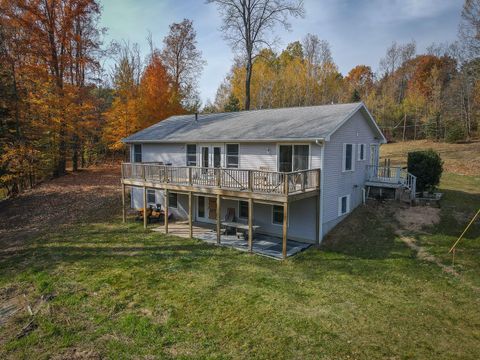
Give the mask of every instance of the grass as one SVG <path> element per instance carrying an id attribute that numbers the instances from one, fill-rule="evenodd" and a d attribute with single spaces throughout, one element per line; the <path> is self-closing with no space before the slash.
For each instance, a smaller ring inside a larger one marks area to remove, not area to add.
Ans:
<path id="1" fill-rule="evenodd" d="M 392 165 L 397 164 L 406 165 L 407 153 L 414 150 L 421 150 L 432 149 L 438 152 L 444 161 L 444 169 L 446 173 L 451 173 L 459 175 L 466 175 L 480 177 L 480 141 L 463 144 L 453 144 L 436 142 L 425 140 L 419 141 L 412 141 L 393 143 L 381 146 L 381 157 L 392 159 Z"/>
<path id="2" fill-rule="evenodd" d="M 373 206 L 358 208 L 341 228 L 335 230 L 321 250 L 313 248 L 284 262 L 208 245 L 200 241 L 183 239 L 143 230 L 141 223 L 122 224 L 116 210 L 108 221 L 67 226 L 29 240 L 27 248 L 0 256 L 0 287 L 19 294 L 26 293 L 31 305 L 45 294 L 55 294 L 54 298 L 42 306 L 35 318 L 36 328 L 18 340 L 15 335 L 30 319 L 25 311 L 0 329 L 0 358 L 47 358 L 62 354 L 69 359 L 73 352 L 108 358 L 202 358 L 215 359 L 245 358 L 360 359 L 387 358 L 477 359 L 480 352 L 479 248 L 480 228 L 476 225 L 457 253 L 460 276 L 448 275 L 436 264 L 419 260 L 414 252 L 398 238 L 392 212 L 379 211 Z M 445 192 L 440 225 L 415 235 L 420 243 L 446 263 L 451 259 L 443 253 L 465 226 L 461 216 L 468 216 L 479 203 L 477 177 L 446 174 L 441 185 Z"/>

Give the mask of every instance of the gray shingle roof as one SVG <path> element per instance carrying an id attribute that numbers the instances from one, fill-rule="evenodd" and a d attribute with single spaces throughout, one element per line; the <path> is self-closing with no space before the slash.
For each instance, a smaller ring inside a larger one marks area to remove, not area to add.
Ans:
<path id="1" fill-rule="evenodd" d="M 195 122 L 195 115 L 189 115 L 173 116 L 123 139 L 124 143 L 139 142 L 181 142 L 226 141 L 253 141 L 318 139 L 323 139 L 327 137 L 339 126 L 356 111 L 362 107 L 362 103 L 341 104 L 303 107 L 247 111 L 211 114 L 200 114 Z"/>

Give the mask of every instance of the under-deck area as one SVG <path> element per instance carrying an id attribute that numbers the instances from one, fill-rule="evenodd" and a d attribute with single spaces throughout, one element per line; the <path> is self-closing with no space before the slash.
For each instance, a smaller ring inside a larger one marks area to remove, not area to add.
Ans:
<path id="1" fill-rule="evenodd" d="M 193 238 L 201 240 L 213 245 L 217 245 L 233 248 L 237 250 L 248 252 L 249 251 L 247 239 L 239 238 L 235 235 L 231 235 L 221 234 L 220 244 L 217 243 L 217 234 L 213 225 L 195 223 L 193 226 Z M 282 248 L 282 238 L 263 234 L 256 234 L 253 240 L 252 247 L 252 252 L 256 254 L 276 259 L 283 259 Z M 167 234 L 190 239 L 189 226 L 188 222 L 182 221 L 178 221 L 170 224 Z M 297 254 L 309 248 L 311 244 L 304 243 L 287 239 L 287 247 L 286 256 L 289 257 Z M 165 234 L 165 228 L 162 226 L 152 228 L 152 231 L 156 231 Z"/>

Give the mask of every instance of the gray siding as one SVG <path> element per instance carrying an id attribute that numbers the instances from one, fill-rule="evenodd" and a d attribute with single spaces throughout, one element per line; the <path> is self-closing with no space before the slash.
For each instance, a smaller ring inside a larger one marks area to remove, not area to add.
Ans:
<path id="1" fill-rule="evenodd" d="M 362 191 L 364 187 L 366 166 L 370 160 L 370 144 L 380 144 L 380 139 L 375 139 L 376 132 L 372 129 L 372 125 L 360 111 L 339 128 L 324 145 L 323 152 L 324 159 L 322 164 L 322 147 L 313 142 L 310 145 L 310 168 L 322 168 L 323 183 L 322 236 L 326 234 L 336 225 L 348 215 L 338 216 L 338 197 L 350 194 L 350 211 L 362 203 Z M 316 242 L 316 209 L 318 198 L 314 197 L 290 204 L 289 219 L 289 238 L 309 242 Z M 240 150 L 239 167 L 246 169 L 256 169 L 265 168 L 273 171 L 277 171 L 277 161 L 278 143 L 240 143 Z M 186 144 L 143 144 L 143 161 L 147 162 L 154 161 L 168 162 L 175 166 L 184 166 L 186 161 Z M 272 205 L 254 204 L 254 223 L 261 227 L 259 231 L 270 235 L 282 236 L 282 225 L 272 224 Z M 354 171 L 342 172 L 343 145 L 347 143 L 354 144 Z M 178 200 L 179 204 L 178 209 L 171 209 L 177 219 L 186 219 L 188 209 L 187 196 L 179 195 Z M 232 200 L 222 200 L 221 218 L 223 219 L 229 207 L 234 207 L 237 217 L 239 213 L 238 201 Z M 142 189 L 132 189 L 132 207 L 139 208 L 143 207 Z M 365 144 L 365 160 L 358 160 L 358 144 Z M 220 146 L 222 150 L 222 166 L 225 166 L 225 143 L 217 143 L 208 145 Z M 163 204 L 163 198 L 162 191 L 156 191 L 157 203 Z M 197 144 L 197 165 L 200 166 L 200 149 L 203 144 Z M 194 201 L 194 213 L 196 216 L 196 201 Z"/>
<path id="2" fill-rule="evenodd" d="M 245 169 L 266 169 L 272 171 L 277 171 L 277 165 L 278 159 L 277 157 L 278 143 L 239 143 L 239 167 Z M 170 163 L 174 166 L 186 166 L 186 144 L 175 144 L 165 143 L 163 144 L 142 144 L 142 162 L 159 162 Z M 314 143 L 310 143 L 310 150 L 311 154 L 310 165 L 311 168 L 321 168 L 321 147 Z M 225 167 L 225 147 L 227 143 L 217 143 L 213 144 L 197 144 L 197 166 L 200 166 L 201 146 L 212 145 L 221 147 L 221 162 L 223 167 Z M 133 147 L 131 150 L 131 161 L 133 161 Z"/>
<path id="3" fill-rule="evenodd" d="M 325 143 L 324 158 L 324 179 L 323 228 L 323 236 L 327 233 L 337 224 L 348 215 L 338 216 L 338 197 L 350 194 L 350 211 L 362 203 L 362 189 L 364 188 L 366 167 L 369 163 L 370 157 L 370 144 L 374 143 L 379 144 L 379 140 L 375 138 L 374 133 L 368 120 L 365 119 L 361 112 L 357 112 L 353 117 L 339 128 L 331 137 L 330 141 Z M 342 172 L 343 166 L 342 160 L 343 154 L 343 143 L 355 144 L 354 149 L 354 171 L 346 172 Z M 358 144 L 366 144 L 366 153 L 365 160 L 361 161 L 358 160 Z"/>

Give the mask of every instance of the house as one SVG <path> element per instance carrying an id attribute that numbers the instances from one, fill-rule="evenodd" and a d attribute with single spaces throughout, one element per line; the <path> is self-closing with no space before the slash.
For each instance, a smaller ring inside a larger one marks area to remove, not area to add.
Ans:
<path id="1" fill-rule="evenodd" d="M 125 195 L 125 186 L 132 187 L 131 206 L 135 208 L 145 208 L 159 204 L 176 219 L 188 220 L 191 234 L 192 223 L 216 225 L 218 242 L 220 242 L 222 221 L 234 211 L 236 222 L 247 224 L 250 250 L 253 242 L 253 229 L 259 233 L 283 238 L 283 257 L 286 253 L 286 239 L 304 243 L 319 244 L 327 233 L 363 202 L 370 187 L 407 188 L 411 177 L 402 169 L 382 169 L 379 165 L 379 146 L 387 141 L 364 103 L 341 104 L 197 115 L 173 116 L 122 140 L 130 146 L 130 162 L 122 164 L 122 182 Z M 168 233 L 168 216 L 164 229 Z"/>

